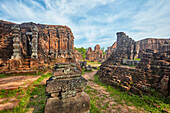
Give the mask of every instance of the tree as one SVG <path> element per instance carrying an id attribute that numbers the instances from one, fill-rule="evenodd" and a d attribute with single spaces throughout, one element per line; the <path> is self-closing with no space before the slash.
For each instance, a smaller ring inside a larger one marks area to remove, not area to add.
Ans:
<path id="1" fill-rule="evenodd" d="M 82 55 L 83 59 L 86 59 L 86 53 L 87 49 L 83 47 L 79 48 L 74 47 L 74 49 L 75 49 Z"/>
<path id="2" fill-rule="evenodd" d="M 103 53 L 103 56 L 106 54 L 105 51 L 104 47 L 101 48 L 101 49 Z"/>

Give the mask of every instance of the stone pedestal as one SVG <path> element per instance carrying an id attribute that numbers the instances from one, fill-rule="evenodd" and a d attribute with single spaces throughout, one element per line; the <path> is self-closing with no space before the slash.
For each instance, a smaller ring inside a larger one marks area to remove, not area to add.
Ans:
<path id="1" fill-rule="evenodd" d="M 90 107 L 90 103 L 89 99 L 90 101 L 89 95 L 85 94 L 87 93 L 82 92 L 80 93 L 76 93 L 78 94 L 74 97 L 73 97 L 66 99 L 50 98 L 47 100 L 47 103 L 45 109 L 45 113 L 86 113 Z"/>
<path id="2" fill-rule="evenodd" d="M 56 64 L 56 65 L 53 69 L 53 76 L 49 78 L 49 79 L 46 83 L 46 94 L 48 97 L 47 102 L 45 108 L 45 113 L 83 113 L 88 112 L 88 111 L 90 108 L 90 99 L 89 95 L 84 92 L 84 88 L 87 84 L 87 80 L 81 76 L 81 72 L 78 68 L 76 64 L 77 63 L 59 63 L 61 64 Z"/>

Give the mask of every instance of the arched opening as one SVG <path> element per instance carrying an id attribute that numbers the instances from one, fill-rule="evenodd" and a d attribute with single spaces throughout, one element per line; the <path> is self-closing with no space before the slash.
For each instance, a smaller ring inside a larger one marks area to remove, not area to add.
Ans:
<path id="1" fill-rule="evenodd" d="M 31 56 L 32 54 L 32 36 L 31 35 L 27 35 L 26 38 L 26 48 L 27 56 Z"/>

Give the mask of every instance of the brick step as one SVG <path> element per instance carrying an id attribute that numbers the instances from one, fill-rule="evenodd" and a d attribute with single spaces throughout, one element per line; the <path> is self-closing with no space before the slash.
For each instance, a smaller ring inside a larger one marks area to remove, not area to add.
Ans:
<path id="1" fill-rule="evenodd" d="M 29 65 L 23 65 L 22 68 L 29 68 Z"/>
<path id="2" fill-rule="evenodd" d="M 24 59 L 24 61 L 31 61 L 29 60 L 31 59 L 28 58 Z"/>
<path id="3" fill-rule="evenodd" d="M 29 62 L 24 61 L 23 64 L 24 65 L 29 65 L 31 63 Z"/>
<path id="4" fill-rule="evenodd" d="M 17 69 L 21 71 L 22 70 L 30 70 L 30 68 L 24 68 L 22 67 Z"/>

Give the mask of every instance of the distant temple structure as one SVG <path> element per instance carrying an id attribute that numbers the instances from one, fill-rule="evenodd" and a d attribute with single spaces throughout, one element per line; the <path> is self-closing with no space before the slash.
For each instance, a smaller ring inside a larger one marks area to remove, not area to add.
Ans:
<path id="1" fill-rule="evenodd" d="M 99 45 L 97 44 L 94 49 L 94 52 L 91 47 L 89 47 L 87 52 L 86 53 L 86 60 L 95 61 L 95 60 L 98 61 L 102 59 L 103 58 L 103 54 L 102 50 L 101 50 Z"/>

